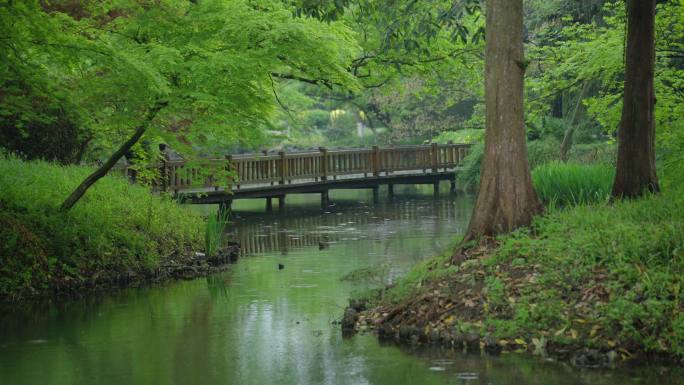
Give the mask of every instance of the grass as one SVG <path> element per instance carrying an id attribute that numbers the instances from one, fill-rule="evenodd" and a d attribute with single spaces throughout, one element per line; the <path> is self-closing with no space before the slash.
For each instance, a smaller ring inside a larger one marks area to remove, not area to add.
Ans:
<path id="1" fill-rule="evenodd" d="M 85 167 L 63 166 L 41 161 L 26 162 L 11 156 L 1 156 L 0 161 L 0 284 L 0 296 L 16 298 L 35 294 L 61 286 L 78 286 L 98 277 L 129 272 L 139 273 L 152 270 L 165 258 L 177 257 L 201 249 L 204 224 L 202 218 L 168 198 L 152 195 L 143 187 L 132 185 L 118 177 L 108 176 L 98 182 L 70 212 L 62 212 L 58 208 L 62 200 L 91 170 Z"/>
<path id="2" fill-rule="evenodd" d="M 614 352 L 618 357 L 629 358 L 635 355 L 648 354 L 684 360 L 684 195 L 680 189 L 638 200 L 582 205 L 537 218 L 531 227 L 496 239 L 495 245 L 475 251 L 473 258 L 461 264 L 450 264 L 447 256 L 441 256 L 419 265 L 392 288 L 386 289 L 376 305 L 384 307 L 383 312 L 429 293 L 429 298 L 448 298 L 455 310 L 452 314 L 440 312 L 440 318 L 422 319 L 433 328 L 445 328 L 455 333 L 467 329 L 500 341 L 513 343 L 516 348 L 531 351 L 549 347 L 577 349 L 588 348 L 603 352 Z M 421 307 L 411 306 L 410 311 L 419 312 L 429 307 L 423 299 Z"/>
<path id="3" fill-rule="evenodd" d="M 499 323 L 527 333 L 553 329 L 551 337 L 563 342 L 580 339 L 587 345 L 607 348 L 615 344 L 634 349 L 658 353 L 672 353 L 684 359 L 684 293 L 681 289 L 684 285 L 684 201 L 679 190 L 634 201 L 583 206 L 538 219 L 529 231 L 522 231 L 502 239 L 502 245 L 485 264 L 491 269 L 523 259 L 525 266 L 537 265 L 539 277 L 537 285 L 528 285 L 519 292 L 519 300 L 510 310 L 514 313 L 522 309 L 529 315 L 524 322 L 503 318 L 496 314 L 490 314 L 490 320 L 501 318 Z M 567 333 L 555 334 L 564 327 Z"/>
<path id="4" fill-rule="evenodd" d="M 584 144 L 577 144 L 572 147 L 568 154 L 568 162 L 572 164 L 598 164 L 615 165 L 616 147 L 614 144 L 602 143 Z M 457 176 L 457 185 L 462 189 L 468 191 L 475 191 L 479 183 L 480 173 L 482 161 L 484 154 L 484 143 L 476 143 L 471 148 L 468 155 L 464 158 Z M 549 163 L 560 162 L 559 153 L 560 144 L 557 140 L 551 139 L 545 140 L 536 140 L 528 142 L 528 156 L 530 168 L 532 170 Z"/>
<path id="5" fill-rule="evenodd" d="M 588 165 L 572 163 L 551 162 L 535 168 L 532 174 L 533 184 L 541 200 L 546 204 L 557 205 L 566 207 L 607 201 L 610 197 L 612 182 L 614 178 L 614 167 L 606 164 L 592 164 Z"/>
<path id="6" fill-rule="evenodd" d="M 225 232 L 230 220 L 230 212 L 226 211 L 218 210 L 215 215 L 209 215 L 205 229 L 205 252 L 207 257 L 215 257 L 225 245 L 224 236 L 225 238 Z"/>

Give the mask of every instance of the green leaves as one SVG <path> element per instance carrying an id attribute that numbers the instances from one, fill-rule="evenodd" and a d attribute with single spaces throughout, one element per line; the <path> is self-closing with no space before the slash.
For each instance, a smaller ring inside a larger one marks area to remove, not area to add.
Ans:
<path id="1" fill-rule="evenodd" d="M 37 1 L 13 2 L 0 9 L 2 43 L 0 50 L 11 59 L 0 67 L 3 90 L 19 87 L 15 98 L 3 98 L 0 102 L 1 116 L 9 116 L 13 122 L 48 118 L 32 115 L 31 99 L 42 97 L 77 111 L 93 130 L 95 147 L 102 149 L 92 155 L 99 157 L 126 135 L 159 97 L 170 103 L 160 114 L 155 132 L 184 152 L 191 154 L 209 138 L 220 138 L 224 144 L 253 143 L 271 123 L 276 106 L 270 75 L 277 73 L 291 78 L 350 89 L 357 88 L 357 82 L 347 69 L 357 50 L 353 33 L 339 22 L 324 23 L 315 19 L 294 18 L 290 9 L 277 0 L 208 0 L 199 2 L 167 1 L 145 6 L 136 1 L 122 0 L 105 4 L 87 3 L 62 8 L 42 8 Z"/>

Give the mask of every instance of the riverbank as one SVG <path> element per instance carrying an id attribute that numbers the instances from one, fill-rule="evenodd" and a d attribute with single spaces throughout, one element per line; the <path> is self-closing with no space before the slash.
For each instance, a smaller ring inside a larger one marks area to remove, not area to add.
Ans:
<path id="1" fill-rule="evenodd" d="M 531 228 L 466 247 L 461 253 L 437 257 L 415 268 L 393 286 L 359 296 L 346 311 L 344 326 L 360 331 L 375 330 L 381 338 L 411 344 L 438 344 L 456 348 L 481 349 L 493 354 L 504 352 L 522 352 L 569 361 L 579 366 L 605 366 L 638 359 L 654 359 L 681 362 L 684 357 L 684 201 L 680 190 L 640 200 L 578 207 L 552 213 L 537 219 Z"/>
<path id="2" fill-rule="evenodd" d="M 167 197 L 150 194 L 147 189 L 131 184 L 119 177 L 107 176 L 97 183 L 72 210 L 65 212 L 59 210 L 60 201 L 92 170 L 85 167 L 60 165 L 38 161 L 25 162 L 13 157 L 0 157 L 0 279 L 0 299 L 12 301 L 41 297 L 81 295 L 85 292 L 177 278 L 191 278 L 221 269 L 226 261 L 238 255 L 235 244 L 226 250 L 223 258 L 208 259 L 200 252 L 203 248 L 205 223 L 202 217 Z"/>

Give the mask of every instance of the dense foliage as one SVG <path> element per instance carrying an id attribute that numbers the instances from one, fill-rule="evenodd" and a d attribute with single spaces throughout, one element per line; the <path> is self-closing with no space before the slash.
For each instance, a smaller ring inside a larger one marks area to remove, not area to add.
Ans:
<path id="1" fill-rule="evenodd" d="M 331 86 L 335 84 L 355 89 L 355 78 L 345 70 L 357 50 L 352 31 L 340 23 L 325 23 L 309 18 L 293 18 L 290 9 L 278 1 L 164 1 L 151 6 L 134 0 L 101 3 L 96 1 L 74 2 L 3 1 L 0 7 L 0 51 L 5 59 L 0 66 L 0 117 L 1 137 L 22 138 L 6 142 L 9 148 L 33 158 L 55 159 L 65 162 L 101 158 L 125 139 L 155 105 L 164 105 L 146 134 L 146 144 L 163 141 L 183 150 L 186 155 L 257 143 L 262 140 L 277 106 L 274 83 L 278 78 L 295 79 Z M 42 136 L 51 138 L 46 145 Z M 68 142 L 55 140 L 64 137 Z M 41 151 L 42 144 L 49 148 Z"/>
<path id="2" fill-rule="evenodd" d="M 137 151 L 156 149 L 155 142 L 165 141 L 185 154 L 223 152 L 259 147 L 283 147 L 351 146 L 443 140 L 448 132 L 483 128 L 483 38 L 484 18 L 476 1 L 453 2 L 444 0 L 383 2 L 365 0 L 316 2 L 260 0 L 182 2 L 169 0 L 148 8 L 132 0 L 101 4 L 97 2 L 7 2 L 0 12 L 3 22 L 1 51 L 7 59 L 0 73 L 4 97 L 0 101 L 0 133 L 4 146 L 32 157 L 71 162 L 102 158 L 126 138 L 156 100 L 169 100 Z M 617 126 L 621 104 L 625 12 L 623 2 L 596 0 L 576 2 L 526 0 L 527 114 L 528 140 L 556 140 L 571 149 L 574 144 L 611 142 Z M 681 20 L 684 16 L 682 2 L 662 2 L 657 11 L 657 120 L 660 159 L 681 151 L 683 57 Z M 676 173 L 678 161 L 668 161 L 662 165 Z"/>
<path id="3" fill-rule="evenodd" d="M 315 89 L 295 84 L 283 84 L 283 103 L 289 107 L 287 115 L 282 115 L 279 125 L 288 140 L 276 139 L 273 145 L 312 147 L 333 142 L 342 146 L 393 143 L 418 143 L 429 140 L 443 141 L 450 132 L 484 128 L 483 83 L 483 43 L 477 32 L 485 23 L 479 9 L 463 13 L 459 25 L 469 32 L 463 38 L 451 39 L 453 31 L 465 31 L 453 25 L 445 25 L 442 31 L 427 39 L 421 33 L 391 34 L 395 25 L 383 24 L 380 16 L 363 18 L 363 6 L 354 9 L 355 2 L 345 2 L 353 12 L 335 13 L 336 19 L 363 33 L 357 36 L 363 53 L 357 61 L 364 64 L 355 72 L 364 88 L 354 94 Z M 576 144 L 612 146 L 620 115 L 624 68 L 625 2 L 598 0 L 576 2 L 527 0 L 525 17 L 527 69 L 526 76 L 526 122 L 529 141 L 557 141 L 556 155 L 552 159 L 564 159 Z M 656 76 L 658 144 L 659 160 L 681 151 L 682 113 L 682 80 L 684 67 L 681 21 L 684 17 L 682 2 L 663 2 L 657 8 L 657 61 Z M 395 43 L 390 50 L 383 44 L 385 35 L 395 42 L 402 39 L 407 41 L 403 47 Z M 438 9 L 442 1 L 416 2 L 416 12 L 424 11 L 422 6 L 429 3 Z M 677 172 L 679 160 L 661 163 L 673 172 Z M 346 112 L 347 119 L 340 126 L 339 111 Z M 471 139 L 466 134 L 454 139 Z"/>

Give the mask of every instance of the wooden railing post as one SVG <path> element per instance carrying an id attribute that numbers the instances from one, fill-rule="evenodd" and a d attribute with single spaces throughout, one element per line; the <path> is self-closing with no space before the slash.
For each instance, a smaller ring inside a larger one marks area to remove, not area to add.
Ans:
<path id="1" fill-rule="evenodd" d="M 283 150 L 278 153 L 280 157 L 280 168 L 279 166 L 280 179 L 279 183 L 281 184 L 285 184 L 286 182 L 286 176 L 288 172 L 288 168 L 286 160 L 286 154 Z"/>
<path id="2" fill-rule="evenodd" d="M 433 143 L 431 144 L 432 172 L 434 173 L 438 172 L 438 164 L 439 166 L 438 159 L 439 161 L 438 147 L 437 143 Z"/>
<path id="3" fill-rule="evenodd" d="M 327 149 L 323 147 L 319 147 L 319 151 L 321 152 L 321 169 L 319 173 L 320 175 L 320 179 L 323 181 L 327 180 L 328 164 L 328 151 Z"/>
<path id="4" fill-rule="evenodd" d="M 232 155 L 225 155 L 226 162 L 225 169 L 229 173 L 233 171 L 232 159 Z M 231 191 L 233 186 L 234 178 L 232 175 L 228 175 L 226 182 L 227 181 L 228 190 Z"/>
<path id="5" fill-rule="evenodd" d="M 447 167 L 450 167 L 455 168 L 456 166 L 456 156 L 455 152 L 457 149 L 454 145 L 454 144 L 453 140 L 449 140 L 448 143 L 449 146 L 447 154 L 448 154 L 447 162 L 447 166 L 445 166 L 445 171 Z"/>
<path id="6" fill-rule="evenodd" d="M 372 154 L 371 158 L 372 162 L 372 167 L 373 175 L 375 176 L 379 176 L 380 172 L 380 158 L 379 147 L 375 144 L 372 148 Z"/>

